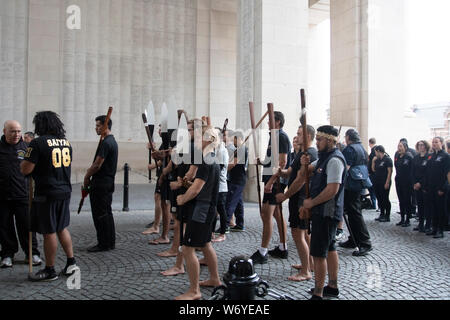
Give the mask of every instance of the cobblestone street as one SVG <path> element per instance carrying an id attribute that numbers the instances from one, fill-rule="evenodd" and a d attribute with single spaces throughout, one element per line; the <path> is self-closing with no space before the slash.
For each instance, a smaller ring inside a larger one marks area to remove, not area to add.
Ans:
<path id="1" fill-rule="evenodd" d="M 86 249 L 95 243 L 95 231 L 89 209 L 89 202 L 85 203 L 84 211 L 78 216 L 75 210 L 79 197 L 74 186 L 70 232 L 73 238 L 75 256 L 81 271 L 81 290 L 69 290 L 63 277 L 51 283 L 32 283 L 27 281 L 28 267 L 23 261 L 24 257 L 23 251 L 16 254 L 14 267 L 10 269 L 0 269 L 0 299 L 15 300 L 98 300 L 109 299 L 140 300 L 169 300 L 182 293 L 187 289 L 189 283 L 187 274 L 171 277 L 162 277 L 160 272 L 174 265 L 175 258 L 160 258 L 155 254 L 168 248 L 170 245 L 148 245 L 148 239 L 153 239 L 157 235 L 147 236 L 140 235 L 146 224 L 153 220 L 154 210 L 141 210 L 137 207 L 153 206 L 148 198 L 143 198 L 144 191 L 134 191 L 141 199 L 130 201 L 130 212 L 115 211 L 117 238 L 115 251 L 89 254 Z M 435 239 L 412 230 L 416 223 L 414 219 L 411 227 L 405 228 L 395 226 L 399 219 L 394 205 L 391 223 L 379 223 L 374 220 L 379 213 L 365 210 L 364 214 L 372 239 L 374 249 L 367 257 L 352 257 L 352 250 L 339 248 L 340 263 L 339 280 L 340 300 L 414 300 L 433 299 L 446 300 L 450 299 L 449 287 L 450 279 L 450 234 L 446 231 L 444 239 Z M 245 204 L 246 232 L 228 234 L 225 242 L 214 244 L 219 262 L 219 272 L 221 276 L 227 271 L 230 259 L 239 254 L 251 255 L 259 246 L 262 226 L 256 204 Z M 300 283 L 291 282 L 286 279 L 296 271 L 290 266 L 299 262 L 295 246 L 289 233 L 289 257 L 286 261 L 269 258 L 269 264 L 255 266 L 255 270 L 262 279 L 268 282 L 271 288 L 289 294 L 298 300 L 309 299 L 308 290 L 314 286 L 313 280 Z M 57 273 L 65 266 L 65 256 L 59 247 L 56 268 Z M 121 195 L 119 187 L 114 197 L 114 209 L 120 208 Z M 211 296 L 212 289 L 202 289 L 204 300 Z M 207 276 L 207 267 L 201 267 L 201 280 Z M 271 248 L 278 243 L 278 235 L 275 230 Z M 42 237 L 38 236 L 39 248 L 42 252 Z M 285 217 L 288 211 L 286 207 Z M 34 267 L 35 273 L 38 267 Z"/>

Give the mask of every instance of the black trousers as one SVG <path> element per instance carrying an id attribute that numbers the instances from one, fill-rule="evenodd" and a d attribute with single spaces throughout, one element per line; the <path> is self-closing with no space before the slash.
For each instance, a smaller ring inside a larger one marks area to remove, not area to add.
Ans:
<path id="1" fill-rule="evenodd" d="M 401 218 L 404 220 L 406 216 L 406 221 L 409 221 L 410 218 L 412 213 L 413 208 L 412 201 L 412 197 L 413 189 L 411 185 L 407 183 L 402 183 L 401 181 L 397 180 L 396 181 L 396 186 L 397 196 L 399 200 Z"/>
<path id="2" fill-rule="evenodd" d="M 421 189 L 419 190 L 415 190 L 414 192 L 416 196 L 417 206 L 417 210 L 419 221 L 419 227 L 423 228 L 424 227 L 425 217 L 426 217 L 425 212 L 425 203 L 424 194 L 422 190 Z"/>
<path id="3" fill-rule="evenodd" d="M 19 244 L 26 256 L 29 254 L 29 222 L 28 205 L 26 201 L 4 200 L 0 201 L 0 244 L 2 248 L 0 255 L 2 259 L 9 257 L 9 258 L 13 258 L 15 254 L 19 251 Z M 32 236 L 32 255 L 36 255 L 40 256 L 36 235 L 33 231 Z M 17 237 L 16 234 L 16 228 L 17 230 Z"/>
<path id="4" fill-rule="evenodd" d="M 387 191 L 384 187 L 384 183 L 377 183 L 373 186 L 378 201 L 378 205 L 380 209 L 380 213 L 383 214 L 390 216 L 391 208 L 391 203 L 389 199 L 390 187 L 390 185 L 388 190 Z"/>
<path id="5" fill-rule="evenodd" d="M 220 219 L 220 234 L 225 234 L 227 226 L 227 219 L 226 204 L 227 196 L 228 192 L 220 192 L 219 194 L 218 192 L 217 211 L 218 212 Z M 217 215 L 215 215 L 212 225 L 212 232 L 214 232 L 216 227 L 217 219 Z"/>
<path id="6" fill-rule="evenodd" d="M 97 233 L 97 237 L 98 245 L 104 248 L 111 248 L 115 247 L 115 242 L 116 238 L 115 233 L 115 227 L 111 204 L 112 204 L 112 197 L 114 189 L 114 186 L 110 187 L 96 187 L 91 189 L 90 196 L 90 200 L 93 220 L 95 228 Z"/>
<path id="7" fill-rule="evenodd" d="M 356 192 L 348 190 L 345 190 L 344 197 L 344 214 L 347 214 L 349 222 L 349 226 L 352 232 L 356 242 L 359 247 L 371 247 L 370 236 L 362 214 L 360 192 Z"/>
<path id="8" fill-rule="evenodd" d="M 430 206 L 432 217 L 432 225 L 433 231 L 443 232 L 446 222 L 445 223 L 446 217 L 446 210 L 445 203 L 446 205 L 445 193 L 440 196 L 437 190 L 431 190 L 430 193 Z"/>

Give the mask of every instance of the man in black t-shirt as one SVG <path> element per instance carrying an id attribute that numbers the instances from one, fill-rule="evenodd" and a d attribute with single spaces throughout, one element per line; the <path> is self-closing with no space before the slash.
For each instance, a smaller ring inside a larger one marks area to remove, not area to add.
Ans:
<path id="1" fill-rule="evenodd" d="M 309 228 L 309 220 L 300 219 L 299 214 L 300 209 L 306 196 L 305 183 L 301 183 L 302 178 L 300 173 L 302 152 L 300 151 L 297 154 L 289 169 L 287 170 L 280 170 L 275 176 L 289 177 L 288 185 L 289 189 L 285 194 L 281 193 L 276 196 L 278 204 L 289 198 L 289 211 L 290 213 L 289 220 L 293 238 L 301 261 L 301 266 L 295 266 L 300 270 L 298 274 L 287 278 L 292 281 L 306 281 L 312 278 L 310 270 L 313 266 L 310 266 L 310 252 L 309 248 L 310 238 L 307 232 Z M 311 162 L 317 161 L 318 157 L 317 149 L 310 147 L 315 138 L 315 129 L 308 125 L 307 128 L 308 135 L 307 140 L 307 152 Z M 297 132 L 297 143 L 299 143 L 301 151 L 303 148 L 303 128 L 300 126 Z"/>
<path id="2" fill-rule="evenodd" d="M 29 277 L 30 281 L 52 281 L 58 279 L 54 267 L 57 249 L 57 236 L 67 256 L 67 263 L 61 274 L 68 276 L 74 273 L 77 269 L 74 257 L 71 237 L 67 228 L 70 222 L 70 214 L 69 207 L 72 188 L 70 180 L 71 174 L 72 148 L 65 136 L 64 126 L 56 113 L 49 111 L 37 113 L 33 120 L 36 134 L 40 136 L 30 143 L 21 166 L 22 175 L 32 174 L 36 184 L 32 209 L 32 230 L 43 234 L 46 263 L 46 268 Z"/>
<path id="3" fill-rule="evenodd" d="M 112 203 L 112 197 L 114 190 L 114 181 L 117 168 L 118 154 L 118 146 L 114 137 L 111 132 L 112 124 L 112 119 L 108 123 L 104 139 L 99 146 L 96 152 L 93 163 L 85 175 L 84 180 L 83 188 L 90 188 L 90 199 L 92 215 L 95 228 L 97 232 L 97 245 L 88 248 L 88 252 L 95 252 L 106 251 L 115 249 L 115 228 L 111 205 Z M 100 116 L 95 119 L 96 123 L 95 129 L 98 135 L 103 134 L 101 132 L 106 120 L 106 116 Z"/>
<path id="4" fill-rule="evenodd" d="M 289 180 L 282 178 L 280 180 L 280 184 L 276 186 L 266 186 L 272 176 L 270 168 L 277 167 L 284 169 L 288 169 L 290 164 L 289 156 L 292 148 L 289 137 L 282 129 L 284 125 L 284 115 L 279 111 L 274 112 L 275 124 L 275 129 L 277 129 L 278 147 L 278 152 L 279 156 L 278 163 L 272 165 L 270 159 L 272 155 L 271 149 L 273 136 L 270 138 L 265 160 L 263 174 L 263 182 L 265 183 L 263 205 L 261 215 L 263 223 L 263 231 L 262 235 L 261 246 L 251 257 L 255 264 L 265 264 L 268 260 L 268 253 L 275 258 L 288 259 L 288 253 L 286 239 L 287 239 L 287 228 L 286 221 L 281 219 L 281 214 L 275 198 L 277 193 L 283 193 Z M 274 216 L 276 220 L 280 237 L 280 244 L 272 250 L 268 250 L 273 230 L 272 219 Z M 257 162 L 261 164 L 258 158 Z M 282 243 L 282 239 L 286 240 Z"/>
<path id="5" fill-rule="evenodd" d="M 203 163 L 196 165 L 198 167 L 195 179 L 192 185 L 185 193 L 177 197 L 177 202 L 178 206 L 183 206 L 190 201 L 195 199 L 195 203 L 191 218 L 187 223 L 185 234 L 183 240 L 183 254 L 186 261 L 186 266 L 190 281 L 190 287 L 187 292 L 177 297 L 176 300 L 197 300 L 201 298 L 200 286 L 216 287 L 221 285 L 220 278 L 218 272 L 218 266 L 216 253 L 211 244 L 211 228 L 213 219 L 216 214 L 216 208 L 219 189 L 220 166 L 213 159 L 215 156 L 213 152 L 220 142 L 218 132 L 211 127 L 204 126 L 202 129 L 203 138 L 201 142 L 201 147 L 203 151 Z M 210 280 L 199 282 L 200 271 L 200 267 L 198 259 L 195 253 L 195 248 L 200 248 L 203 252 L 210 275 Z"/>

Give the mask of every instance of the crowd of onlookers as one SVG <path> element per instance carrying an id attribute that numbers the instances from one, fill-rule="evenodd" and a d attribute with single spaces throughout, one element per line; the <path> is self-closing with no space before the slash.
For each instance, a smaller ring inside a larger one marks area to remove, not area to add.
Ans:
<path id="1" fill-rule="evenodd" d="M 377 145 L 375 138 L 369 139 L 370 152 L 368 164 L 369 174 L 373 185 L 369 190 L 373 209 L 379 208 L 380 215 L 376 220 L 380 222 L 390 222 L 391 204 L 389 197 L 392 181 L 394 177 L 397 197 L 399 202 L 401 220 L 397 225 L 403 227 L 410 227 L 412 218 L 417 218 L 418 224 L 414 230 L 436 238 L 442 238 L 445 231 L 449 231 L 449 218 L 450 204 L 449 200 L 450 164 L 450 140 L 445 143 L 442 137 L 434 137 L 431 143 L 423 139 L 417 142 L 414 149 L 409 146 L 407 139 L 401 139 L 393 158 L 388 154 L 382 145 Z"/>

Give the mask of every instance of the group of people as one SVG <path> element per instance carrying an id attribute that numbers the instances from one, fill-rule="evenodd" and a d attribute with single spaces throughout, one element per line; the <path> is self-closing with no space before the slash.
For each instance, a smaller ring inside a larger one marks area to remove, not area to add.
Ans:
<path id="1" fill-rule="evenodd" d="M 45 257 L 45 267 L 29 277 L 30 281 L 53 281 L 59 278 L 55 270 L 55 260 L 59 241 L 67 257 L 67 264 L 58 275 L 71 276 L 77 268 L 70 233 L 67 229 L 70 223 L 70 202 L 72 189 L 71 180 L 72 147 L 66 136 L 64 125 L 57 114 L 51 111 L 43 111 L 36 114 L 33 119 L 35 129 L 33 133 L 27 133 L 22 138 L 22 127 L 18 121 L 10 120 L 5 122 L 0 143 L 0 222 L 1 268 L 13 268 L 14 256 L 18 251 L 18 244 L 15 227 L 16 227 L 20 245 L 26 256 L 26 260 L 35 266 L 42 265 L 36 234 L 42 234 Z M 111 207 L 118 152 L 117 144 L 111 132 L 112 120 L 105 125 L 106 115 L 95 118 L 97 134 L 102 135 L 102 141 L 97 150 L 92 166 L 88 169 L 84 179 L 83 189 L 89 192 L 93 219 L 97 234 L 97 244 L 87 249 L 90 253 L 115 249 L 115 233 Z M 32 242 L 30 253 L 29 247 L 29 238 Z M 39 137 L 34 139 L 34 133 Z"/>
<path id="2" fill-rule="evenodd" d="M 411 226 L 410 219 L 415 216 L 420 221 L 413 231 L 418 231 L 435 238 L 444 238 L 444 232 L 449 226 L 450 207 L 449 203 L 450 159 L 449 153 L 450 149 L 450 142 L 445 143 L 443 137 L 434 137 L 430 146 L 429 141 L 421 140 L 417 142 L 414 149 L 409 147 L 407 139 L 400 139 L 397 149 L 393 160 L 382 145 L 376 145 L 376 141 L 373 137 L 369 142 L 371 149 L 369 165 L 370 177 L 373 183 L 373 188 L 369 190 L 372 194 L 374 207 L 377 199 L 380 215 L 376 220 L 382 222 L 390 222 L 391 206 L 389 198 L 394 166 L 395 166 L 395 181 L 396 191 L 399 202 L 401 219 L 397 226 L 407 227 Z"/>
<path id="3" fill-rule="evenodd" d="M 332 126 L 313 127 L 300 125 L 294 140 L 294 153 L 289 137 L 283 129 L 285 121 L 284 114 L 275 110 L 265 160 L 256 159 L 256 164 L 263 167 L 264 196 L 259 208 L 263 225 L 260 245 L 251 257 L 254 264 L 266 264 L 269 258 L 288 259 L 287 223 L 283 216 L 282 203 L 289 199 L 289 225 L 301 264 L 292 266 L 299 271 L 288 279 L 294 281 L 306 281 L 311 279 L 314 271 L 315 286 L 311 291 L 313 301 L 327 296 L 335 297 L 339 296 L 338 281 L 339 260 L 336 248 L 337 242 L 343 239 L 344 220 L 351 234 L 346 241 L 338 243 L 342 248 L 355 249 L 353 256 L 359 257 L 367 255 L 372 249 L 371 237 L 362 215 L 361 194 L 367 188 L 377 200 L 380 211 L 379 222 L 390 221 L 391 206 L 389 196 L 394 164 L 396 168 L 395 182 L 400 203 L 401 225 L 409 226 L 415 198 L 418 206 L 419 225 L 417 229 L 441 238 L 446 223 L 448 204 L 449 155 L 443 149 L 443 139 L 434 138 L 431 151 L 426 141 L 419 141 L 416 146 L 418 153 L 414 156 L 403 139 L 400 143 L 393 162 L 382 146 L 371 140 L 371 155 L 364 148 L 357 130 L 351 129 L 345 133 L 345 148 L 338 148 L 340 132 Z M 220 286 L 217 256 L 211 242 L 224 241 L 234 214 L 235 224 L 232 229 L 236 231 L 245 231 L 243 193 L 247 180 L 248 152 L 241 132 L 211 127 L 207 118 L 188 120 L 189 147 L 184 149 L 168 140 L 170 134 L 158 131 L 164 140 L 158 151 L 149 143 L 153 160 L 148 169 L 157 169 L 157 181 L 155 189 L 155 221 L 144 234 L 158 233 L 161 219 L 163 223 L 162 235 L 150 244 L 170 243 L 168 233 L 173 219 L 174 237 L 171 248 L 157 254 L 161 257 L 177 257 L 173 267 L 160 273 L 168 277 L 188 271 L 190 285 L 187 291 L 175 299 L 201 299 L 200 286 Z M 19 251 L 14 229 L 14 215 L 22 249 L 28 255 L 27 232 L 33 231 L 33 250 L 31 259 L 35 265 L 42 264 L 34 231 L 44 235 L 45 268 L 30 277 L 34 281 L 52 281 L 58 278 L 54 266 L 58 238 L 67 256 L 67 263 L 61 274 L 70 276 L 76 266 L 70 234 L 67 228 L 70 222 L 69 203 L 72 189 L 70 181 L 72 148 L 65 136 L 64 126 L 55 112 L 38 112 L 34 118 L 35 133 L 39 136 L 28 144 L 23 141 L 20 124 L 16 121 L 6 121 L 0 146 L 0 236 L 2 267 L 11 267 L 14 254 Z M 90 252 L 115 250 L 115 227 L 111 207 L 117 163 L 118 147 L 111 130 L 112 121 L 105 116 L 96 117 L 96 133 L 102 137 L 91 167 L 86 172 L 82 189 L 89 193 L 94 224 L 97 232 L 97 244 L 87 249 Z M 35 188 L 30 220 L 28 199 L 30 175 L 34 178 Z M 276 221 L 280 240 L 277 246 L 269 250 L 273 232 L 273 217 Z M 201 264 L 208 265 L 209 280 L 199 281 Z M 203 252 L 204 258 L 199 260 L 196 255 L 196 248 Z M 221 227 L 216 231 L 217 219 Z M 325 287 L 327 273 L 329 282 Z"/>

